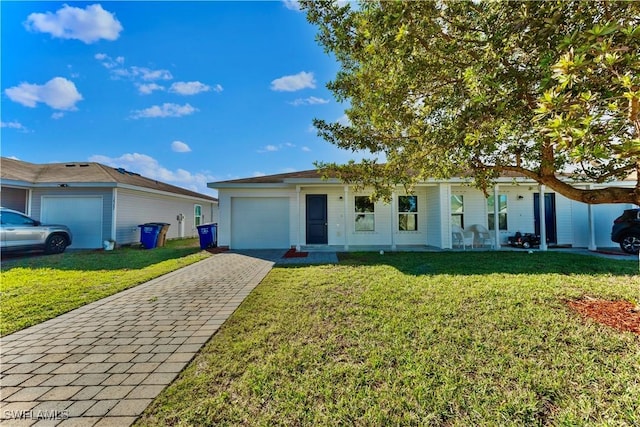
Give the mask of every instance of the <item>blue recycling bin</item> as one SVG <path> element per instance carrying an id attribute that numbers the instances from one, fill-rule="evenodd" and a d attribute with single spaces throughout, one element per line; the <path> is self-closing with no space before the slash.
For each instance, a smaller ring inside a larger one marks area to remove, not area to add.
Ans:
<path id="1" fill-rule="evenodd" d="M 145 249 L 152 249 L 157 247 L 158 237 L 162 228 L 162 224 L 156 223 L 148 223 L 139 225 L 140 229 L 140 242 Z"/>
<path id="2" fill-rule="evenodd" d="M 197 226 L 200 242 L 200 249 L 206 249 L 212 247 L 217 247 L 217 223 L 213 223 L 211 224 L 205 224 Z"/>

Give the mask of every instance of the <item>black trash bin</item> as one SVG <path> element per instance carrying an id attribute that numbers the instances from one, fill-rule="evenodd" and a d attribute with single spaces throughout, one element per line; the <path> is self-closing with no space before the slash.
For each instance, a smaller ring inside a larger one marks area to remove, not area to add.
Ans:
<path id="1" fill-rule="evenodd" d="M 200 242 L 200 248 L 205 249 L 213 247 L 217 247 L 217 223 L 213 223 L 211 224 L 204 224 L 197 226 Z"/>
<path id="2" fill-rule="evenodd" d="M 156 223 L 148 223 L 139 225 L 138 226 L 140 229 L 140 242 L 145 249 L 154 249 L 157 245 L 158 239 L 159 233 L 160 235 L 161 226 Z"/>

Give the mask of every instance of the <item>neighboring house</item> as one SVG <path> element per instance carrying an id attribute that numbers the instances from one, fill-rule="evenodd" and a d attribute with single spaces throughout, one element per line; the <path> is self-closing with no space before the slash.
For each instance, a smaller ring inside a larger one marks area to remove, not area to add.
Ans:
<path id="1" fill-rule="evenodd" d="M 91 162 L 78 162 L 43 164 L 34 164 L 2 157 L 0 161 L 0 203 L 5 207 L 21 211 L 42 222 L 64 224 L 70 227 L 73 234 L 72 249 L 101 248 L 104 240 L 115 239 L 117 246 L 140 242 L 140 230 L 138 225 L 150 222 L 170 223 L 167 238 L 198 236 L 197 225 L 218 221 L 218 202 L 215 198 L 141 176 L 125 170 Z"/>
<path id="2" fill-rule="evenodd" d="M 369 191 L 357 191 L 336 179 L 323 180 L 316 170 L 299 172 L 209 183 L 208 187 L 218 189 L 220 212 L 218 227 L 218 244 L 232 249 L 285 248 L 320 249 L 325 246 L 347 251 L 374 246 L 392 248 L 418 246 L 453 248 L 452 227 L 456 225 L 468 229 L 477 224 L 492 230 L 499 229 L 498 237 L 491 231 L 493 247 L 497 248 L 507 244 L 507 238 L 517 232 L 545 234 L 549 244 L 591 248 L 616 246 L 610 240 L 611 222 L 632 204 L 589 205 L 571 200 L 542 186 L 527 178 L 512 176 L 499 178 L 489 198 L 462 178 L 445 181 L 430 181 L 417 185 L 413 194 L 405 194 L 401 187 L 394 193 L 390 204 L 369 201 Z M 633 187 L 633 181 L 621 181 L 613 184 Z M 544 202 L 541 210 L 539 201 L 541 192 Z M 584 184 L 585 187 L 596 188 L 597 184 Z"/>

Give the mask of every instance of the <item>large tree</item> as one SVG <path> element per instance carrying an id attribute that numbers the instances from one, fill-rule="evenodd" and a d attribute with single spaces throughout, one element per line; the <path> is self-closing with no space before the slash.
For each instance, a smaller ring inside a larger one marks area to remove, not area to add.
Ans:
<path id="1" fill-rule="evenodd" d="M 338 1 L 301 1 L 309 21 L 319 27 L 318 39 L 328 53 L 335 55 L 341 67 L 335 79 L 328 85 L 338 100 L 347 103 L 348 125 L 315 120 L 320 136 L 339 147 L 385 154 L 381 165 L 375 159 L 343 165 L 320 163 L 316 166 L 351 183 L 374 187 L 374 197 L 388 197 L 394 185 L 409 186 L 424 179 L 467 176 L 486 191 L 496 177 L 510 172 L 527 176 L 570 198 L 588 203 L 640 203 L 640 2 L 592 1 L 499 2 L 485 1 L 363 1 L 356 8 Z M 617 187 L 609 184 L 588 190 L 579 180 L 603 183 L 636 175 L 635 187 Z"/>

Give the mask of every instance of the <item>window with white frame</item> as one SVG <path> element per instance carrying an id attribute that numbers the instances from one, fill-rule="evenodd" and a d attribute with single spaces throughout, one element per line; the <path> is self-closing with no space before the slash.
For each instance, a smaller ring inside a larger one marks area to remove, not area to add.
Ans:
<path id="1" fill-rule="evenodd" d="M 400 231 L 418 231 L 418 211 L 417 196 L 398 196 L 398 226 Z"/>
<path id="2" fill-rule="evenodd" d="M 464 199 L 463 195 L 451 195 L 451 221 L 452 225 L 456 225 L 464 229 Z"/>
<path id="3" fill-rule="evenodd" d="M 498 214 L 499 230 L 508 230 L 507 219 L 507 195 L 501 193 L 498 197 Z M 495 198 L 492 194 L 487 198 L 488 220 L 488 230 L 495 230 L 494 221 L 495 215 L 494 204 Z"/>
<path id="4" fill-rule="evenodd" d="M 375 206 L 373 201 L 367 196 L 355 196 L 355 231 L 375 231 Z"/>
<path id="5" fill-rule="evenodd" d="M 198 204 L 194 205 L 194 222 L 196 227 L 202 224 L 203 222 L 202 210 L 202 206 Z"/>

